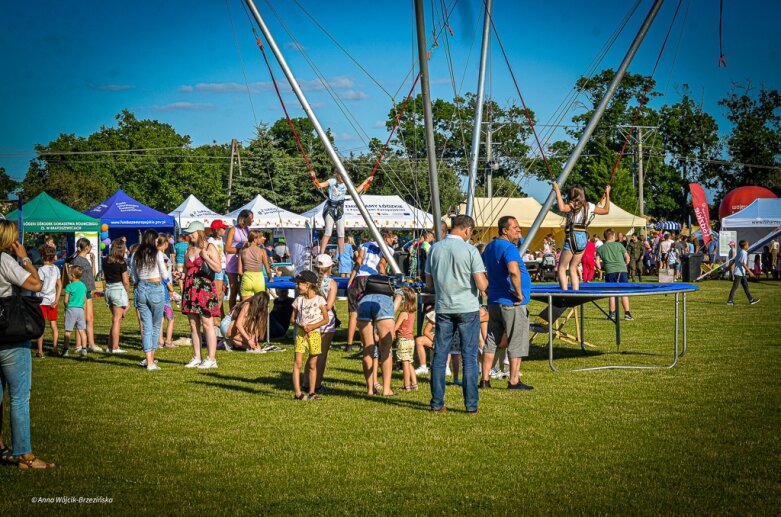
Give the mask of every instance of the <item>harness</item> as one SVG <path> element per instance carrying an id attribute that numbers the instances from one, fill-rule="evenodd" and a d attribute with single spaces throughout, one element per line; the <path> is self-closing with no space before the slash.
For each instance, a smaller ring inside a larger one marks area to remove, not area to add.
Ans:
<path id="1" fill-rule="evenodd" d="M 344 211 L 344 206 L 345 200 L 343 199 L 339 201 L 334 201 L 327 199 L 324 206 L 323 213 L 323 217 L 331 216 L 335 222 L 340 220 L 342 218 Z"/>

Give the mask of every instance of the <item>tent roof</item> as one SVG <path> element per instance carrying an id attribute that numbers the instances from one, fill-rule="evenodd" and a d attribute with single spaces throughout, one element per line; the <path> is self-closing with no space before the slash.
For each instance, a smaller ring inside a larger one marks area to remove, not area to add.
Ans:
<path id="1" fill-rule="evenodd" d="M 616 204 L 611 201 L 608 215 L 595 215 L 589 227 L 600 228 L 644 228 L 646 224 L 646 218 L 636 215 L 626 211 Z"/>
<path id="2" fill-rule="evenodd" d="M 762 198 L 757 199 L 741 211 L 731 215 L 722 219 L 721 223 L 722 229 L 753 227 L 776 227 L 781 226 L 781 198 Z"/>
<path id="3" fill-rule="evenodd" d="M 505 215 L 510 215 L 516 218 L 522 228 L 529 228 L 542 208 L 541 204 L 535 199 L 530 197 L 520 198 L 494 197 L 490 198 L 476 197 L 474 201 L 474 209 L 476 228 L 497 228 L 498 219 Z M 563 227 L 565 219 L 551 211 L 546 215 L 541 227 L 548 228 Z M 460 206 L 462 214 L 466 209 L 463 202 Z"/>
<path id="4" fill-rule="evenodd" d="M 53 198 L 43 191 L 37 196 L 23 205 L 22 210 L 24 225 L 24 231 L 31 232 L 99 232 L 100 221 L 73 209 Z M 17 209 L 5 216 L 10 220 L 16 220 L 18 216 Z"/>
<path id="5" fill-rule="evenodd" d="M 396 229 L 424 229 L 433 227 L 433 219 L 431 215 L 408 204 L 399 195 L 363 195 L 361 198 L 374 222 L 379 228 Z M 367 225 L 351 198 L 346 198 L 344 208 L 344 220 L 346 228 L 355 229 L 366 229 Z M 323 210 L 325 201 L 301 215 L 309 220 L 313 220 L 316 228 L 324 227 Z"/>
<path id="6" fill-rule="evenodd" d="M 221 220 L 228 222 L 229 218 L 221 215 L 208 208 L 197 198 L 191 194 L 175 209 L 168 214 L 173 217 L 178 225 L 183 228 L 188 226 L 192 221 L 201 221 L 207 226 L 215 220 Z"/>
<path id="7" fill-rule="evenodd" d="M 121 188 L 105 201 L 86 211 L 87 215 L 97 218 L 114 228 L 174 228 L 174 218 L 151 208 L 128 196 Z"/>
<path id="8" fill-rule="evenodd" d="M 255 198 L 243 206 L 224 216 L 227 219 L 236 220 L 240 212 L 245 209 L 252 211 L 254 215 L 254 220 L 252 228 L 261 228 L 265 229 L 274 228 L 305 228 L 309 222 L 307 218 L 276 206 L 262 196 L 258 194 Z"/>

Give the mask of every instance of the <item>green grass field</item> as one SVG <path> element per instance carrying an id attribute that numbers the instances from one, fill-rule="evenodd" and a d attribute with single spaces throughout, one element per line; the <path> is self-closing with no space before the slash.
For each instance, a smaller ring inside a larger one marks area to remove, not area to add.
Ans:
<path id="1" fill-rule="evenodd" d="M 446 415 L 426 412 L 430 394 L 425 376 L 421 390 L 391 398 L 366 398 L 357 354 L 332 351 L 326 376 L 329 393 L 317 402 L 292 401 L 291 352 L 259 355 L 220 352 L 218 370 L 196 371 L 182 368 L 192 354 L 189 349 L 163 349 L 158 355 L 162 371 L 150 373 L 136 365 L 142 356 L 135 318 L 129 314 L 122 340 L 127 356 L 90 355 L 87 359 L 33 358 L 32 423 L 33 451 L 59 466 L 51 471 L 22 472 L 11 466 L 0 466 L 0 513 L 227 514 L 451 515 L 544 514 L 776 514 L 781 504 L 780 390 L 781 384 L 781 282 L 764 282 L 750 286 L 762 303 L 750 307 L 740 292 L 734 308 L 725 306 L 729 283 L 711 280 L 689 298 L 689 351 L 674 369 L 551 373 L 542 339 L 538 337 L 523 368 L 523 380 L 536 388 L 531 392 L 507 392 L 506 381 L 494 381 L 494 389 L 480 392 L 480 415 L 466 415 L 459 387 L 448 386 Z M 558 367 L 604 364 L 667 364 L 672 359 L 672 297 L 632 298 L 634 321 L 622 324 L 623 344 L 617 354 L 609 321 L 592 307 L 586 310 L 587 339 L 599 345 L 584 359 L 576 347 L 557 343 Z M 33 504 L 32 497 L 111 497 L 111 504 Z M 104 345 L 109 323 L 107 307 L 98 299 L 96 306 L 98 344 Z M 185 319 L 178 313 L 176 337 L 185 335 Z M 6 416 L 4 436 L 10 435 Z M 402 384 L 398 371 L 393 384 Z"/>

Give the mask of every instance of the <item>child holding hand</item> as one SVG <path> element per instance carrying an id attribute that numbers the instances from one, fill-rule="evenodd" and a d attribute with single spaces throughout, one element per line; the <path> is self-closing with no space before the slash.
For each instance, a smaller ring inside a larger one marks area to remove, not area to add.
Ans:
<path id="1" fill-rule="evenodd" d="M 317 274 L 306 269 L 293 279 L 299 294 L 294 301 L 291 322 L 296 324 L 298 328 L 295 341 L 295 354 L 293 374 L 294 399 L 299 400 L 315 400 L 319 398 L 315 393 L 317 372 L 317 359 L 321 351 L 321 341 L 320 328 L 329 322 L 326 300 L 319 294 Z M 300 377 L 303 364 L 303 357 L 305 353 L 309 354 L 307 361 L 309 394 L 305 395 L 301 390 L 301 382 Z"/>

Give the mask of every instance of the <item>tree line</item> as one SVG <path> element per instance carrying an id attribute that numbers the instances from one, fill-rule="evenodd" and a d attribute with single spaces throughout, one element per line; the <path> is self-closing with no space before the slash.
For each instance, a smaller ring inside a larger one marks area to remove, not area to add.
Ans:
<path id="1" fill-rule="evenodd" d="M 143 203 L 168 213 L 192 193 L 217 212 L 236 209 L 259 193 L 281 207 L 301 214 L 324 199 L 313 185 L 294 136 L 285 119 L 258 126 L 252 139 L 241 147 L 241 174 L 235 167 L 230 200 L 228 196 L 228 174 L 231 155 L 230 142 L 193 146 L 189 136 L 178 133 L 170 124 L 138 118 L 126 109 L 116 116 L 116 126 L 103 127 L 86 137 L 63 133 L 55 140 L 35 147 L 38 157 L 31 161 L 24 180 L 16 182 L 0 168 L 0 188 L 6 196 L 15 190 L 25 201 L 44 191 L 79 211 L 89 209 L 120 188 Z M 687 214 L 688 182 L 697 181 L 716 192 L 715 207 L 729 190 L 742 185 L 763 185 L 781 195 L 781 95 L 777 90 L 738 85 L 719 102 L 731 127 L 722 139 L 715 117 L 705 111 L 685 86 L 680 89 L 677 102 L 656 109 L 640 101 L 661 96 L 651 77 L 627 74 L 567 182 L 584 186 L 589 200 L 601 197 L 623 148 L 625 133 L 642 103 L 635 125 L 655 127 L 644 140 L 643 155 L 646 214 L 659 219 L 682 220 Z M 520 183 L 527 178 L 549 180 L 549 173 L 540 156 L 527 119 L 535 116 L 511 102 L 504 106 L 488 99 L 483 110 L 484 126 L 492 131 L 490 165 L 484 144 L 480 148 L 477 195 L 485 195 L 486 167 L 492 166 L 494 196 L 524 196 Z M 387 130 L 399 124 L 376 174 L 371 194 L 396 194 L 415 206 L 430 211 L 429 185 L 421 100 L 418 94 L 403 108 L 395 107 L 388 112 Z M 442 213 L 462 203 L 476 97 L 468 94 L 451 100 L 435 99 L 433 109 Z M 615 72 L 608 69 L 589 79 L 583 77 L 577 81 L 580 102 L 566 127 L 566 138 L 544 144 L 552 175 L 556 178 Z M 637 190 L 637 145 L 630 145 L 614 176 L 612 200 L 630 212 L 639 213 Z M 334 170 L 308 118 L 292 120 L 317 177 L 324 180 Z M 384 143 L 371 138 L 363 152 L 343 155 L 344 164 L 357 183 L 372 172 Z"/>

